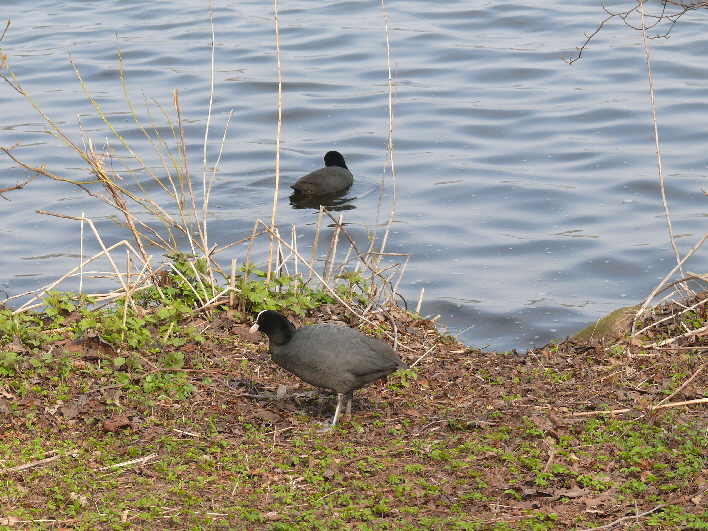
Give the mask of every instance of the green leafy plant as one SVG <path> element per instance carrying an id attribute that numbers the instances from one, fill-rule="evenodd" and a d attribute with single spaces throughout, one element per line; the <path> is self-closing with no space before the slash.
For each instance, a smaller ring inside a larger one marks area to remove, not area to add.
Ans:
<path id="1" fill-rule="evenodd" d="M 22 361 L 23 357 L 17 353 L 10 351 L 0 351 L 0 376 L 11 376 L 15 374 L 17 366 Z"/>
<path id="2" fill-rule="evenodd" d="M 291 275 L 284 275 L 273 277 L 269 280 L 266 271 L 253 268 L 253 263 L 239 268 L 243 273 L 239 279 L 242 300 L 246 309 L 255 313 L 265 310 L 281 311 L 286 309 L 300 316 L 304 316 L 308 310 L 315 308 L 325 303 L 331 303 L 336 301 L 327 291 L 320 289 L 311 289 L 306 285 L 301 276 Z M 256 277 L 246 281 L 251 274 Z"/>
<path id="3" fill-rule="evenodd" d="M 57 290 L 48 290 L 44 299 L 45 306 L 44 313 L 48 316 L 56 319 L 57 317 L 67 315 L 76 309 L 76 306 L 73 301 L 74 293 L 70 292 L 61 292 Z"/>
<path id="4" fill-rule="evenodd" d="M 39 318 L 35 315 L 23 313 L 13 314 L 11 310 L 0 310 L 0 342 L 7 343 L 18 341 L 22 344 L 31 347 L 35 347 L 40 345 L 47 339 L 41 335 L 42 324 Z"/>

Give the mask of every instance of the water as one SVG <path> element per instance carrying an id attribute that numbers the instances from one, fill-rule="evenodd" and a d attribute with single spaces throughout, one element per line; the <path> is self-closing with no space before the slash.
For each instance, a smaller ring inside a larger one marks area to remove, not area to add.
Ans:
<path id="1" fill-rule="evenodd" d="M 412 254 L 399 291 L 413 308 L 424 286 L 423 314 L 435 315 L 455 333 L 469 345 L 496 349 L 525 348 L 572 334 L 611 310 L 640 302 L 676 263 L 667 233 L 658 180 L 642 35 L 617 22 L 608 23 L 573 66 L 564 62 L 605 17 L 598 1 L 489 3 L 410 1 L 386 4 L 396 92 L 393 134 L 398 206 L 387 251 Z M 205 2 L 46 0 L 29 8 L 19 0 L 4 0 L 0 19 L 13 21 L 1 46 L 18 78 L 38 106 L 75 141 L 80 143 L 78 116 L 85 135 L 100 147 L 106 138 L 118 145 L 86 96 L 71 66 L 69 52 L 93 98 L 131 146 L 156 170 L 160 165 L 132 118 L 121 87 L 117 45 L 123 60 L 123 76 L 136 113 L 149 126 L 144 97 L 164 135 L 170 133 L 154 99 L 172 113 L 173 90 L 178 89 L 192 174 L 199 175 L 210 85 L 211 35 Z M 319 166 L 327 149 L 341 150 L 356 178 L 343 206 L 349 229 L 363 243 L 374 222 L 389 130 L 386 43 L 381 5 L 366 1 L 279 2 L 283 103 L 281 170 L 285 188 L 280 193 L 278 217 L 281 231 L 296 223 L 305 246 L 317 217 L 314 210 L 291 207 L 286 185 Z M 211 198 L 210 242 L 225 244 L 249 235 L 255 218 L 271 219 L 277 113 L 277 72 L 272 4 L 215 0 L 216 70 L 209 159 L 215 161 L 229 111 L 234 110 Z M 687 14 L 672 30 L 670 39 L 650 41 L 667 198 L 680 252 L 688 252 L 705 231 L 708 114 L 708 34 L 704 12 Z M 2 283 L 9 295 L 41 287 L 78 264 L 80 234 L 78 222 L 36 214 L 35 209 L 94 219 L 107 245 L 128 236 L 105 217 L 112 209 L 66 184 L 39 178 L 2 201 Z M 43 119 L 5 83 L 0 89 L 0 146 L 23 142 L 13 153 L 27 162 L 72 179 L 85 179 L 87 164 L 45 131 Z M 24 180 L 32 174 L 3 159 L 0 188 Z M 702 274 L 706 253 L 699 250 L 686 269 Z M 84 254 L 97 252 L 96 240 L 85 234 Z M 606 7 L 630 9 L 636 4 L 613 2 Z M 388 215 L 390 187 L 384 198 L 383 218 Z"/>

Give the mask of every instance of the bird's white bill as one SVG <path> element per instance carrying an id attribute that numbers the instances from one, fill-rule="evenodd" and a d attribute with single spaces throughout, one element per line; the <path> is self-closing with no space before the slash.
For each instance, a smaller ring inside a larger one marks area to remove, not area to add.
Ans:
<path id="1" fill-rule="evenodd" d="M 253 324 L 249 331 L 252 333 L 257 332 L 259 329 L 258 324 L 257 322 Z"/>

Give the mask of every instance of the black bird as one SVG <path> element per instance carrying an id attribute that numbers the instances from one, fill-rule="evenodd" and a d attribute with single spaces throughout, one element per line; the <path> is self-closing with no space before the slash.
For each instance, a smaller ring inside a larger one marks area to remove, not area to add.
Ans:
<path id="1" fill-rule="evenodd" d="M 344 396 L 348 400 L 347 415 L 351 415 L 351 404 L 354 391 L 362 388 L 400 369 L 409 368 L 392 348 L 385 342 L 343 325 L 324 323 L 305 326 L 298 329 L 283 315 L 275 311 L 265 310 L 259 313 L 255 323 L 251 328 L 251 333 L 259 330 L 268 335 L 272 360 L 277 364 L 309 384 L 321 388 L 334 390 L 338 394 L 337 406 L 330 425 L 337 426 Z"/>
<path id="2" fill-rule="evenodd" d="M 322 195 L 327 194 L 332 194 L 347 188 L 353 183 L 353 175 L 349 170 L 342 155 L 336 151 L 330 151 L 325 154 L 324 159 L 325 167 L 314 171 L 301 178 L 290 187 L 298 192 L 306 194 Z"/>

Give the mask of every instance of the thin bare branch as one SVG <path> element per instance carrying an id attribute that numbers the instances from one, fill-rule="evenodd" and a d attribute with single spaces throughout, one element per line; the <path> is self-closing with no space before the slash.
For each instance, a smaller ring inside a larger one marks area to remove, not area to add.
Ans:
<path id="1" fill-rule="evenodd" d="M 0 189 L 0 197 L 1 197 L 6 200 L 10 200 L 6 198 L 2 195 L 2 194 L 7 192 L 16 190 L 21 189 L 27 184 L 40 175 L 40 173 L 36 173 L 35 175 L 26 181 L 22 183 L 15 185 L 15 186 L 2 189 Z M 4 148 L 0 147 L 0 151 Z"/>
<path id="2" fill-rule="evenodd" d="M 662 1 L 660 11 L 656 14 L 646 14 L 642 17 L 640 11 L 647 0 L 637 0 L 637 5 L 625 11 L 617 12 L 612 12 L 603 5 L 602 9 L 609 15 L 600 22 L 595 30 L 590 34 L 585 34 L 586 40 L 580 47 L 576 47 L 577 54 L 568 59 L 562 58 L 567 64 L 572 64 L 580 58 L 592 39 L 597 36 L 607 23 L 614 19 L 618 19 L 632 29 L 639 31 L 651 30 L 664 22 L 669 24 L 668 29 L 647 39 L 669 38 L 672 29 L 683 15 L 690 11 L 694 11 L 701 8 L 708 8 L 708 2 L 687 3 L 673 0 Z M 635 15 L 645 19 L 652 19 L 652 23 L 648 24 L 643 23 L 637 24 L 633 23 L 631 17 Z M 668 12 L 668 5 L 678 8 L 673 12 Z"/>

